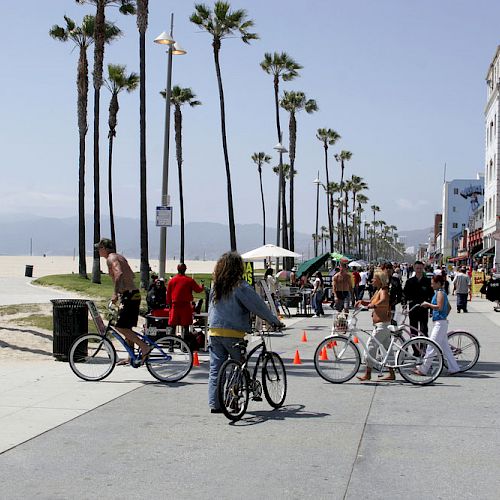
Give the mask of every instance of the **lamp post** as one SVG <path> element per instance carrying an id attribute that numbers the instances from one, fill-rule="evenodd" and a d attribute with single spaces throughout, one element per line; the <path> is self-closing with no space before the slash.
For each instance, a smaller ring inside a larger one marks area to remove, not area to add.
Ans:
<path id="1" fill-rule="evenodd" d="M 319 170 L 318 173 L 317 177 L 313 182 L 316 186 L 316 209 L 315 230 L 315 257 L 319 256 L 318 255 L 318 237 L 319 239 L 318 231 L 318 227 L 319 205 L 319 188 L 321 184 L 321 182 L 319 178 Z"/>
<path id="2" fill-rule="evenodd" d="M 166 103 L 165 116 L 164 139 L 162 187 L 161 200 L 161 207 L 168 207 L 170 203 L 168 192 L 169 147 L 170 143 L 171 99 L 172 75 L 172 61 L 173 55 L 182 55 L 187 53 L 173 38 L 173 25 L 174 15 L 172 12 L 171 19 L 170 34 L 163 32 L 154 40 L 155 43 L 168 46 L 167 78 L 166 85 Z M 160 228 L 160 242 L 159 265 L 159 276 L 164 278 L 166 267 L 166 254 L 167 232 L 167 226 L 162 225 Z"/>
<path id="3" fill-rule="evenodd" d="M 281 144 L 281 136 L 280 141 L 277 145 L 273 147 L 279 154 L 279 180 L 278 197 L 277 220 L 277 230 L 276 245 L 280 247 L 280 234 L 281 220 L 280 222 L 281 214 L 281 207 L 282 189 L 283 167 L 283 154 L 289 151 Z M 279 259 L 277 257 L 276 262 L 276 272 L 278 269 Z"/>

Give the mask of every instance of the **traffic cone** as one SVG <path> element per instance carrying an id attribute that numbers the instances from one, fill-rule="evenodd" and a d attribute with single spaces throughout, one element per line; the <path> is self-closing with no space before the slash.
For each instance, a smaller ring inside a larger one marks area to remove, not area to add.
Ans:
<path id="1" fill-rule="evenodd" d="M 299 353 L 298 349 L 297 349 L 294 357 L 293 364 L 298 365 L 302 364 Z"/>
<path id="2" fill-rule="evenodd" d="M 197 367 L 201 365 L 200 364 L 198 356 L 198 352 L 196 351 L 194 352 L 193 353 L 193 366 Z"/>
<path id="3" fill-rule="evenodd" d="M 330 359 L 328 358 L 326 346 L 321 350 L 321 351 L 319 360 L 323 361 Z"/>
<path id="4" fill-rule="evenodd" d="M 306 331 L 303 331 L 303 333 L 301 341 L 305 343 L 306 342 L 308 341 Z"/>
<path id="5" fill-rule="evenodd" d="M 353 342 L 357 344 L 359 341 L 357 337 L 355 335 L 353 338 Z"/>

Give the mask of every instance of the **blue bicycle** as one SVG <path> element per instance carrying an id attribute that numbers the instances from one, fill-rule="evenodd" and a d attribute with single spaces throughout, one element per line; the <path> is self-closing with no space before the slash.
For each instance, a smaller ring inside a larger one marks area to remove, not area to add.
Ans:
<path id="1" fill-rule="evenodd" d="M 80 378 L 87 381 L 98 381 L 104 379 L 112 373 L 117 361 L 117 355 L 113 340 L 118 341 L 128 353 L 130 360 L 130 366 L 137 368 L 142 366 L 142 351 L 129 346 L 124 338 L 115 328 L 113 324 L 116 318 L 111 318 L 106 327 L 93 301 L 88 301 L 87 305 L 97 327 L 99 333 L 88 333 L 77 338 L 73 343 L 70 350 L 69 361 L 72 371 Z M 145 333 L 135 332 L 139 338 L 153 348 L 144 361 L 145 366 L 153 377 L 162 382 L 176 382 L 182 379 L 190 372 L 193 362 L 192 352 L 184 340 L 180 337 L 168 335 L 154 341 Z"/>

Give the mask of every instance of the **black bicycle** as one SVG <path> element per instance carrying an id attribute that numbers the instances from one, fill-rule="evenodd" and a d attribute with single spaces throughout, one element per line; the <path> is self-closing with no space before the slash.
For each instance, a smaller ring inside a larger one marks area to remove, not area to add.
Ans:
<path id="1" fill-rule="evenodd" d="M 241 350 L 242 362 L 231 359 L 226 360 L 220 369 L 217 381 L 217 389 L 220 406 L 225 416 L 232 421 L 239 421 L 247 410 L 251 392 L 253 401 L 262 401 L 262 392 L 270 405 L 274 408 L 280 408 L 285 401 L 287 389 L 287 380 L 285 367 L 280 355 L 267 349 L 264 332 L 260 332 L 261 342 L 247 354 L 248 341 L 242 340 L 234 345 Z M 249 362 L 251 358 L 259 349 L 261 350 L 251 373 L 250 374 Z M 257 379 L 260 366 L 262 370 L 261 381 Z"/>

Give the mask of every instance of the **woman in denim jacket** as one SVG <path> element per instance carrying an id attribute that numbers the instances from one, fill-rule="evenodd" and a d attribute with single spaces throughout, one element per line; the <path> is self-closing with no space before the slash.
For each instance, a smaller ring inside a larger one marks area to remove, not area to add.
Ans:
<path id="1" fill-rule="evenodd" d="M 210 292 L 208 318 L 210 333 L 209 351 L 210 355 L 209 384 L 209 405 L 212 414 L 221 412 L 217 395 L 217 377 L 221 366 L 228 357 L 239 361 L 241 357 L 240 349 L 233 346 L 242 340 L 247 332 L 251 332 L 251 312 L 275 326 L 283 326 L 265 303 L 248 283 L 242 279 L 244 268 L 241 256 L 235 252 L 227 252 L 220 257 L 214 268 L 212 288 Z"/>

